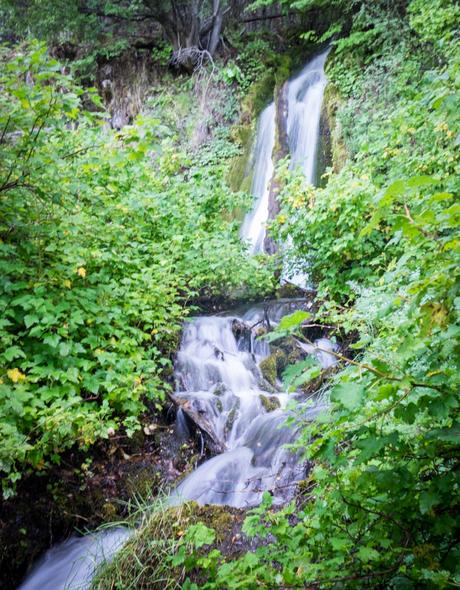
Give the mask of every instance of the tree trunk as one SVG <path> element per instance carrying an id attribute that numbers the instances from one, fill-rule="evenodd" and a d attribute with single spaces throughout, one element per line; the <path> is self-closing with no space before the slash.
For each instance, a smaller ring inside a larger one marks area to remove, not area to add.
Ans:
<path id="1" fill-rule="evenodd" d="M 209 43 L 207 48 L 212 57 L 213 53 L 214 54 L 220 42 L 220 38 L 222 29 L 223 21 L 223 6 L 221 0 L 213 0 L 213 24 L 210 38 Z"/>

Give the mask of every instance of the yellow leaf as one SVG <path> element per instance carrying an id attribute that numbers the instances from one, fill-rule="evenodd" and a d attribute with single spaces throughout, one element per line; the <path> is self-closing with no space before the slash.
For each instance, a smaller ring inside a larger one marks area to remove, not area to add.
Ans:
<path id="1" fill-rule="evenodd" d="M 72 286 L 72 284 L 70 280 L 66 279 L 63 283 L 64 287 L 68 288 L 69 290 Z"/>
<path id="2" fill-rule="evenodd" d="M 14 368 L 7 371 L 7 374 L 10 380 L 16 383 L 24 381 L 26 379 L 26 375 L 21 372 L 18 368 Z"/>
<path id="3" fill-rule="evenodd" d="M 436 303 L 432 305 L 432 322 L 438 325 L 443 325 L 448 315 L 448 311 L 442 304 Z"/>
<path id="4" fill-rule="evenodd" d="M 83 278 L 86 277 L 86 269 L 83 267 L 79 267 L 77 270 L 77 274 L 81 277 Z"/>

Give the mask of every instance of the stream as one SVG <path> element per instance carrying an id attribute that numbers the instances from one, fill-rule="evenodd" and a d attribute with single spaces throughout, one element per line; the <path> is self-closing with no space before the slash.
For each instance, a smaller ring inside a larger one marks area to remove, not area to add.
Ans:
<path id="1" fill-rule="evenodd" d="M 275 326 L 283 316 L 304 305 L 306 301 L 280 300 L 214 316 L 197 317 L 185 323 L 175 366 L 176 391 L 173 398 L 177 406 L 177 433 L 186 440 L 193 421 L 218 453 L 201 464 L 180 483 L 170 496 L 171 505 L 190 499 L 203 504 L 223 504 L 235 507 L 250 507 L 259 504 L 264 491 L 270 490 L 275 504 L 282 504 L 291 498 L 295 491 L 295 483 L 305 476 L 305 466 L 296 455 L 284 447 L 296 437 L 296 428 L 283 426 L 289 411 L 285 408 L 297 394 L 282 392 L 281 384 L 271 385 L 264 379 L 259 364 L 270 355 L 270 348 L 265 340 L 258 338 L 262 330 Z M 128 528 L 116 527 L 69 539 L 53 547 L 37 562 L 19 590 L 81 590 L 89 588 L 96 568 L 114 555 L 133 533 Z M 315 57 L 295 76 L 289 80 L 286 88 L 288 109 L 287 126 L 291 166 L 301 168 L 308 182 L 314 183 L 321 107 L 325 84 L 324 65 L 327 55 L 326 50 Z M 272 103 L 260 115 L 252 156 L 254 208 L 243 221 L 241 235 L 252 253 L 262 252 L 269 215 L 269 194 L 273 168 L 272 154 L 276 135 L 276 106 Z M 335 363 L 333 343 L 322 337 L 307 352 L 314 355 L 324 368 Z M 321 400 L 300 409 L 304 419 L 312 419 L 325 407 Z M 298 284 L 304 281 L 304 277 L 297 274 L 289 280 Z"/>

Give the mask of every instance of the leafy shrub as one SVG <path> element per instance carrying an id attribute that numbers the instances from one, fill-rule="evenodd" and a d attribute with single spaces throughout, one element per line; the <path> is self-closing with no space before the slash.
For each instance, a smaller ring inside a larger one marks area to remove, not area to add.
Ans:
<path id="1" fill-rule="evenodd" d="M 271 272 L 261 264 L 247 258 L 231 214 L 234 208 L 246 206 L 246 195 L 231 193 L 224 182 L 224 167 L 204 168 L 176 149 L 160 120 L 145 117 L 118 134 L 105 128 L 102 112 L 91 115 L 82 108 L 82 90 L 61 72 L 60 64 L 48 58 L 45 48 L 36 45 L 1 54 L 0 145 L 0 265 L 2 277 L 0 288 L 0 391 L 1 423 L 0 464 L 6 496 L 24 469 L 44 469 L 49 462 L 59 462 L 62 452 L 74 444 L 85 449 L 100 437 L 106 437 L 122 426 L 129 435 L 138 427 L 138 418 L 148 403 L 159 404 L 168 388 L 166 379 L 171 370 L 171 356 L 177 346 L 181 323 L 193 303 L 212 299 L 254 295 L 271 290 Z M 92 91 L 85 97 L 99 103 Z"/>

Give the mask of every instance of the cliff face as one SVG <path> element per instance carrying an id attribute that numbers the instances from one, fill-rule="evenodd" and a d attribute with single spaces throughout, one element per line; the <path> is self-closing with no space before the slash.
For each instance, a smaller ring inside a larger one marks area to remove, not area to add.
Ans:
<path id="1" fill-rule="evenodd" d="M 330 83 L 326 87 L 324 97 L 323 108 L 321 120 L 321 140 L 319 152 L 319 172 L 324 171 L 326 165 L 332 165 L 333 173 L 338 173 L 343 168 L 348 156 L 342 133 L 341 125 L 337 115 L 342 103 L 342 99 L 338 90 L 334 84 Z M 329 163 L 324 165 L 322 162 Z"/>
<path id="2" fill-rule="evenodd" d="M 144 105 L 149 87 L 159 81 L 159 70 L 153 63 L 150 53 L 142 51 L 126 52 L 120 56 L 101 64 L 98 69 L 96 79 L 96 85 L 110 114 L 110 125 L 117 130 L 133 121 Z"/>

